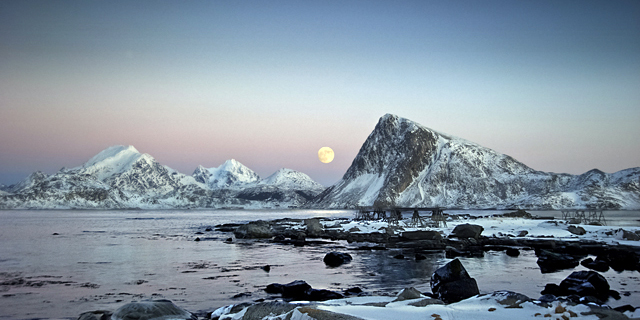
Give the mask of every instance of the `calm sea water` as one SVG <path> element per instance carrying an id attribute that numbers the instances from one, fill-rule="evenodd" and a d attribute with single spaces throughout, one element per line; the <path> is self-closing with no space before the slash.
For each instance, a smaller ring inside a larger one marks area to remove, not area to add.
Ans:
<path id="1" fill-rule="evenodd" d="M 0 319 L 66 318 L 75 319 L 82 312 L 104 309 L 112 311 L 128 302 L 154 298 L 165 298 L 192 312 L 210 311 L 224 305 L 266 298 L 263 288 L 270 283 L 287 283 L 294 280 L 304 280 L 315 288 L 342 290 L 357 286 L 372 294 L 395 294 L 404 287 L 413 286 L 423 291 L 429 291 L 429 279 L 434 270 L 449 261 L 443 254 L 434 254 L 418 263 L 412 259 L 400 260 L 391 258 L 401 251 L 348 251 L 354 258 L 352 263 L 336 268 L 327 268 L 321 260 L 331 250 L 350 250 L 347 242 L 336 242 L 329 245 L 297 247 L 247 240 L 224 243 L 231 234 L 204 230 L 217 224 L 245 222 L 260 219 L 327 217 L 336 218 L 353 217 L 354 211 L 314 210 L 242 210 L 86 211 L 79 210 L 59 211 L 0 211 Z M 539 272 L 533 252 L 523 251 L 519 258 L 511 258 L 500 252 L 488 252 L 484 258 L 461 258 L 468 271 L 478 282 L 481 292 L 490 292 L 501 289 L 518 291 L 536 299 L 546 283 L 558 283 L 573 270 L 544 275 Z M 615 306 L 625 304 L 640 305 L 640 281 L 637 272 L 618 273 L 610 271 L 605 274 L 613 289 L 632 294 L 610 304 Z M 639 211 L 606 212 L 610 225 L 639 226 Z M 493 213 L 485 211 L 460 211 L 477 215 Z M 542 216 L 560 215 L 554 212 L 534 212 Z M 260 267 L 271 264 L 271 272 L 264 272 Z M 193 241 L 198 236 L 202 241 Z"/>

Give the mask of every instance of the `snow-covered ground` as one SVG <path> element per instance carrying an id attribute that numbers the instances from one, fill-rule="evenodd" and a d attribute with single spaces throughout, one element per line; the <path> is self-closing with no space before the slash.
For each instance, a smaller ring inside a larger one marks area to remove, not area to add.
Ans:
<path id="1" fill-rule="evenodd" d="M 578 225 L 586 230 L 586 234 L 578 236 L 568 231 L 569 223 L 562 220 L 542 220 L 501 217 L 497 217 L 448 219 L 446 227 L 437 228 L 429 227 L 410 227 L 410 219 L 402 220 L 398 225 L 402 228 L 396 232 L 423 230 L 437 230 L 445 237 L 449 235 L 457 225 L 469 223 L 482 226 L 484 229 L 481 235 L 488 237 L 515 237 L 522 231 L 527 231 L 527 235 L 518 239 L 529 239 L 552 238 L 566 241 L 593 240 L 613 245 L 625 245 L 640 246 L 640 241 L 626 240 L 622 238 L 621 228 L 616 226 L 604 226 Z M 386 232 L 389 223 L 379 220 L 374 221 L 352 221 L 339 225 L 345 231 L 357 229 L 356 233 Z M 624 227 L 624 230 L 632 232 L 640 231 L 640 227 Z M 335 222 L 325 222 L 326 226 L 335 226 Z"/>
<path id="2" fill-rule="evenodd" d="M 299 307 L 283 314 L 266 316 L 262 319 L 269 320 L 283 319 L 298 320 L 328 319 L 339 318 L 334 313 L 356 317 L 361 319 L 376 320 L 401 319 L 406 320 L 436 320 L 463 319 L 486 320 L 541 319 L 600 319 L 588 305 L 575 305 L 564 302 L 557 301 L 547 304 L 532 301 L 518 303 L 516 307 L 500 303 L 506 297 L 502 291 L 489 295 L 480 295 L 459 302 L 446 305 L 420 303 L 430 298 L 420 298 L 397 301 L 395 297 L 384 297 L 378 296 L 349 298 L 310 304 L 301 303 Z M 221 320 L 232 319 L 242 319 L 246 312 L 247 307 L 235 313 L 230 313 L 231 307 L 224 307 L 215 311 L 212 316 L 217 317 Z M 636 310 L 635 312 L 627 312 L 624 314 L 630 318 L 640 318 L 640 311 Z M 322 311 L 331 312 L 322 314 Z M 323 317 L 317 317 L 320 313 Z"/>

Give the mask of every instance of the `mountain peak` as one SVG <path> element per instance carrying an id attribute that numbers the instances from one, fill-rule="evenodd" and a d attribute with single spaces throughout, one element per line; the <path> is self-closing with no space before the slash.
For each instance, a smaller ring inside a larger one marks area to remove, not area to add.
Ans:
<path id="1" fill-rule="evenodd" d="M 128 158 L 140 156 L 140 154 L 136 148 L 132 146 L 115 145 L 107 148 L 102 151 L 85 163 L 82 167 L 86 168 L 95 165 L 108 159 L 119 158 L 123 158 L 128 157 Z"/>
<path id="2" fill-rule="evenodd" d="M 194 171 L 193 176 L 197 181 L 204 183 L 215 189 L 234 189 L 258 182 L 260 178 L 258 174 L 235 159 L 229 159 L 217 168 L 205 168 L 200 166 Z"/>
<path id="3" fill-rule="evenodd" d="M 287 189 L 297 190 L 306 190 L 306 189 L 322 191 L 325 187 L 320 184 L 316 182 L 307 175 L 301 172 L 286 168 L 280 168 L 274 173 L 265 179 L 261 181 L 261 184 L 271 185 Z"/>

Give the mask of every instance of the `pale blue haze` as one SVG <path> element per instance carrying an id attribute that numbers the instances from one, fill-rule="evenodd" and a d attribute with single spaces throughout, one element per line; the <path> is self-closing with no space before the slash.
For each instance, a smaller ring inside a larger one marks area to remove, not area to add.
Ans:
<path id="1" fill-rule="evenodd" d="M 189 175 L 197 166 L 214 167 L 233 157 L 265 177 L 282 166 L 301 171 L 327 186 L 341 178 L 381 115 L 393 113 L 440 131 L 464 138 L 509 155 L 540 171 L 579 173 L 595 168 L 610 172 L 640 165 L 640 1 L 133 1 L 1 1 L 0 6 L 0 183 L 10 184 L 36 170 L 52 173 L 64 166 L 77 166 L 112 144 L 130 144 L 165 164 Z M 315 152 L 324 145 L 336 150 L 336 161 L 327 165 L 318 162 Z"/>

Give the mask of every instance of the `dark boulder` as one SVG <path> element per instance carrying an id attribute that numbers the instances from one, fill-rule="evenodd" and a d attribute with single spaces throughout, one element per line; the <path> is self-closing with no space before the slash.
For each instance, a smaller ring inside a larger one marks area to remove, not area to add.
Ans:
<path id="1" fill-rule="evenodd" d="M 564 269 L 570 269 L 574 268 L 579 265 L 580 259 L 576 257 L 569 255 L 561 254 L 553 252 L 546 250 L 541 250 L 537 253 L 538 257 L 537 263 L 540 268 L 542 273 L 549 273 Z"/>
<path id="2" fill-rule="evenodd" d="M 475 279 L 471 278 L 459 260 L 455 259 L 444 266 L 436 270 L 431 277 L 431 289 L 437 298 L 447 303 L 456 302 L 479 294 L 479 290 Z"/>
<path id="3" fill-rule="evenodd" d="M 420 231 L 410 231 L 404 232 L 400 235 L 403 239 L 412 240 L 442 240 L 442 236 L 439 232 L 435 231 L 422 231 L 418 230 Z"/>
<path id="4" fill-rule="evenodd" d="M 555 296 L 553 297 L 561 296 L 565 296 L 566 294 L 557 284 L 551 283 L 547 283 L 549 284 L 546 284 L 544 289 L 541 292 L 542 295 L 547 296 Z"/>
<path id="5" fill-rule="evenodd" d="M 620 272 L 626 270 L 632 271 L 635 270 L 639 270 L 640 266 L 640 260 L 638 255 L 634 252 L 624 250 L 615 248 L 609 250 L 605 253 L 598 256 L 596 260 L 600 260 L 608 262 L 608 264 L 614 271 Z"/>
<path id="6" fill-rule="evenodd" d="M 295 300 L 305 300 L 308 291 L 312 289 L 312 287 L 304 281 L 300 280 L 296 280 L 287 284 L 282 284 L 274 283 L 267 286 L 265 290 L 268 293 L 277 294 L 281 294 L 284 299 Z"/>
<path id="7" fill-rule="evenodd" d="M 466 224 L 462 224 L 455 227 L 449 237 L 454 237 L 462 239 L 466 239 L 471 238 L 478 239 L 484 229 L 481 225 Z"/>
<path id="8" fill-rule="evenodd" d="M 514 248 L 507 248 L 505 251 L 506 255 L 512 257 L 518 257 L 520 255 L 520 251 L 518 249 Z"/>
<path id="9" fill-rule="evenodd" d="M 445 283 L 441 285 L 437 294 L 438 298 L 446 303 L 452 303 L 460 301 L 474 296 L 479 294 L 479 291 L 476 280 L 472 278 L 467 279 L 463 279 L 451 282 Z"/>
<path id="10" fill-rule="evenodd" d="M 605 272 L 609 270 L 609 266 L 607 261 L 602 260 L 598 258 L 597 257 L 595 261 L 591 258 L 587 258 L 582 261 L 581 264 L 583 266 L 590 269 L 601 272 Z"/>
<path id="11" fill-rule="evenodd" d="M 336 251 L 326 254 L 323 260 L 326 265 L 330 267 L 337 267 L 352 260 L 352 256 L 348 253 L 334 252 Z"/>
<path id="12" fill-rule="evenodd" d="M 578 271 L 572 273 L 560 283 L 560 288 L 565 295 L 572 295 L 574 294 L 581 297 L 592 296 L 604 301 L 608 299 L 610 292 L 610 287 L 606 279 L 598 273 L 593 271 Z"/>
<path id="13" fill-rule="evenodd" d="M 335 299 L 341 299 L 345 297 L 341 294 L 333 291 L 322 289 L 312 289 L 307 292 L 307 297 L 303 300 L 314 301 L 323 301 Z"/>
<path id="14" fill-rule="evenodd" d="M 582 235 L 586 234 L 586 231 L 583 227 L 571 225 L 569 226 L 568 227 L 568 231 L 573 234 L 578 235 Z"/>
<path id="15" fill-rule="evenodd" d="M 342 294 L 328 290 L 320 289 L 314 289 L 304 281 L 300 280 L 297 280 L 287 284 L 280 284 L 276 283 L 270 284 L 265 288 L 266 293 L 276 294 L 280 294 L 285 301 L 324 301 L 332 299 L 340 299 L 345 297 Z"/>

